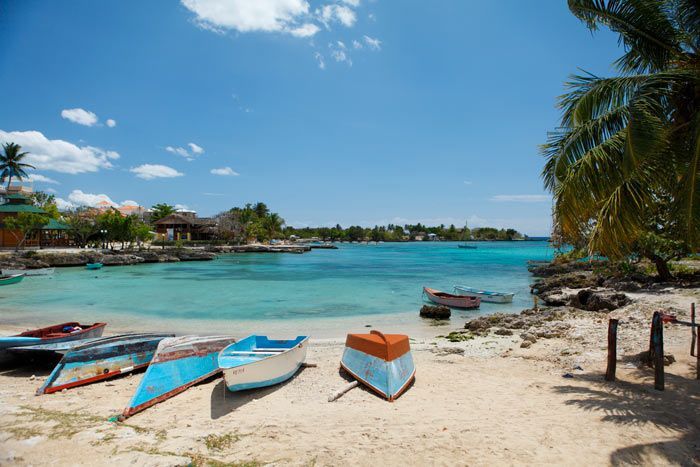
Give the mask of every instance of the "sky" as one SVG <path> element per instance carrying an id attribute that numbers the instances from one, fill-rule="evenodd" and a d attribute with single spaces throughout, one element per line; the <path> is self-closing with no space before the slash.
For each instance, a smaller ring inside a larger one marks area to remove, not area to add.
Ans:
<path id="1" fill-rule="evenodd" d="M 530 235 L 548 235 L 550 227 L 551 198 L 543 189 L 540 174 L 544 160 L 537 150 L 559 119 L 556 100 L 570 74 L 583 70 L 602 76 L 614 73 L 611 64 L 621 53 L 616 36 L 605 30 L 592 35 L 559 0 L 480 2 L 473 0 L 401 0 L 74 0 L 68 1 L 0 0 L 0 142 L 14 141 L 28 151 L 34 189 L 55 193 L 61 207 L 92 205 L 103 200 L 118 204 L 173 204 L 209 216 L 235 206 L 262 201 L 294 226 L 402 224 L 409 223 L 512 227 Z"/>

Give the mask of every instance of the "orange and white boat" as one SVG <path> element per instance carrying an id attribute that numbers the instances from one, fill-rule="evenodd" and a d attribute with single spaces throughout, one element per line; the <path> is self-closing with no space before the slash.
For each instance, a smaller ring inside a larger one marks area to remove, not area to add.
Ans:
<path id="1" fill-rule="evenodd" d="M 456 295 L 436 290 L 424 286 L 423 291 L 430 301 L 435 303 L 453 308 L 472 309 L 479 308 L 481 300 L 479 297 L 462 295 Z"/>

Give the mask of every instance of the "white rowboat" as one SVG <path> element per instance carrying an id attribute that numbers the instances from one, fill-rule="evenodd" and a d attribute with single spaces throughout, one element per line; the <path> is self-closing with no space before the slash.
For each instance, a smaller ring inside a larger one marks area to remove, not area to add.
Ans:
<path id="1" fill-rule="evenodd" d="M 514 293 L 487 291 L 465 286 L 456 285 L 454 288 L 455 293 L 465 296 L 473 297 L 477 297 L 482 300 L 480 301 L 496 303 L 509 303 L 513 301 Z"/>
<path id="2" fill-rule="evenodd" d="M 28 269 L 3 269 L 0 271 L 3 276 L 7 276 L 23 274 L 25 276 L 32 276 L 49 275 L 54 274 L 56 268 L 50 267 L 51 268 Z"/>

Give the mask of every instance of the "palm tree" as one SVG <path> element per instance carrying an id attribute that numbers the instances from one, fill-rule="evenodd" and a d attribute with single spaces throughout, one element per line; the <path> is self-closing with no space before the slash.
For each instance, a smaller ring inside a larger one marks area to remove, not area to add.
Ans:
<path id="1" fill-rule="evenodd" d="M 277 213 L 270 213 L 264 218 L 263 225 L 265 230 L 269 238 L 272 239 L 276 234 L 281 232 L 282 227 L 285 222 Z"/>
<path id="2" fill-rule="evenodd" d="M 4 182 L 7 178 L 7 188 L 9 189 L 13 176 L 21 180 L 25 178 L 29 176 L 25 171 L 26 168 L 36 169 L 32 165 L 20 162 L 30 153 L 26 152 L 20 153 L 21 148 L 22 147 L 14 143 L 5 143 L 3 146 L 4 154 L 0 155 L 0 184 Z"/>
<path id="3" fill-rule="evenodd" d="M 599 252 L 612 258 L 628 255 L 646 234 L 651 233 L 682 240 L 691 248 L 697 247 L 699 238 L 700 200 L 700 48 L 700 6 L 696 0 L 569 0 L 569 9 L 594 32 L 603 25 L 618 34 L 625 53 L 614 63 L 620 76 L 605 78 L 589 74 L 574 75 L 565 85 L 568 91 L 558 99 L 562 114 L 560 128 L 550 134 L 542 150 L 547 160 L 542 173 L 545 185 L 553 194 L 555 232 L 568 242 L 586 245 L 591 253 Z M 661 210 L 668 214 L 661 223 L 657 215 Z"/>

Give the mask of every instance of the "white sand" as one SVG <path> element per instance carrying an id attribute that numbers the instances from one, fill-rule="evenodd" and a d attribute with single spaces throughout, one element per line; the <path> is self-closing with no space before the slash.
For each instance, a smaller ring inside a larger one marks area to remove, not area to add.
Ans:
<path id="1" fill-rule="evenodd" d="M 328 395 L 348 383 L 337 371 L 343 345 L 337 340 L 315 341 L 309 349 L 308 361 L 319 364 L 317 368 L 306 368 L 284 385 L 237 394 L 227 393 L 220 378 L 195 387 L 120 424 L 105 421 L 125 407 L 140 379 L 140 374 L 36 398 L 33 394 L 49 370 L 20 369 L 0 373 L 0 465 L 185 465 L 192 461 L 201 466 L 213 461 L 309 465 L 445 465 L 544 464 L 577 465 L 629 463 L 691 465 L 700 463 L 700 381 L 695 380 L 695 360 L 689 356 L 689 329 L 670 325 L 665 329 L 667 350 L 679 361 L 666 368 L 666 392 L 653 390 L 653 371 L 625 362 L 647 344 L 649 310 L 670 303 L 682 313 L 692 299 L 683 293 L 670 296 L 636 296 L 638 302 L 615 314 L 622 317 L 617 383 L 604 383 L 607 314 L 595 313 L 570 321 L 576 326 L 565 339 L 540 340 L 528 349 L 521 349 L 519 336 L 480 338 L 456 345 L 437 338 L 412 343 L 417 372 L 416 384 L 392 404 L 363 389 L 354 389 L 335 403 L 326 402 Z M 573 379 L 562 378 L 563 373 L 574 373 Z"/>

